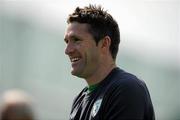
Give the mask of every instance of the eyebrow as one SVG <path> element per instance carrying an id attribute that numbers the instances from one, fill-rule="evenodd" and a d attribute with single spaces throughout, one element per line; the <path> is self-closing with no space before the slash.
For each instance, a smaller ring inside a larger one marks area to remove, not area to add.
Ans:
<path id="1" fill-rule="evenodd" d="M 76 38 L 81 39 L 82 39 L 80 36 L 72 35 L 68 37 L 71 39 L 78 39 Z M 65 42 L 68 40 L 66 36 L 64 39 Z"/>

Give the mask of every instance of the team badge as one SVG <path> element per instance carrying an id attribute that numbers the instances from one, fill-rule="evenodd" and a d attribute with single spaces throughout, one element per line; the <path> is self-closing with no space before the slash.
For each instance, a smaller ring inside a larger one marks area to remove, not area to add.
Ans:
<path id="1" fill-rule="evenodd" d="M 97 113 L 98 112 L 102 102 L 102 98 L 100 99 L 98 99 L 94 104 L 92 110 L 92 116 L 94 117 Z"/>

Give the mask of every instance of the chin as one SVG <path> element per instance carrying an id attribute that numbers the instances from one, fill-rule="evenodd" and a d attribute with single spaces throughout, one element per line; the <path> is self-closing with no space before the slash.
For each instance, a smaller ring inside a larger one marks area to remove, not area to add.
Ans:
<path id="1" fill-rule="evenodd" d="M 71 74 L 75 76 L 78 76 L 78 71 L 73 69 L 72 68 Z"/>
<path id="2" fill-rule="evenodd" d="M 74 70 L 72 70 L 71 73 L 72 75 L 77 77 L 84 78 L 80 71 Z"/>

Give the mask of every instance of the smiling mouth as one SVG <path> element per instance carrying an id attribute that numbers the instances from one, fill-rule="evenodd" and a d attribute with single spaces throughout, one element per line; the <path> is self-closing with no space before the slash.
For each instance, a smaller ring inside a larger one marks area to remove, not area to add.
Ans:
<path id="1" fill-rule="evenodd" d="M 72 63 L 74 63 L 80 60 L 80 58 L 76 57 L 70 59 Z"/>

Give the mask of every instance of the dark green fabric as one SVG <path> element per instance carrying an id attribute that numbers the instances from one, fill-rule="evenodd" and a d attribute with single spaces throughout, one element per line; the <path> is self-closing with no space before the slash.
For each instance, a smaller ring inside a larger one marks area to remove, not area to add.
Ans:
<path id="1" fill-rule="evenodd" d="M 88 91 L 91 92 L 95 90 L 98 86 L 98 84 L 94 84 L 96 85 L 92 85 L 88 86 Z"/>

